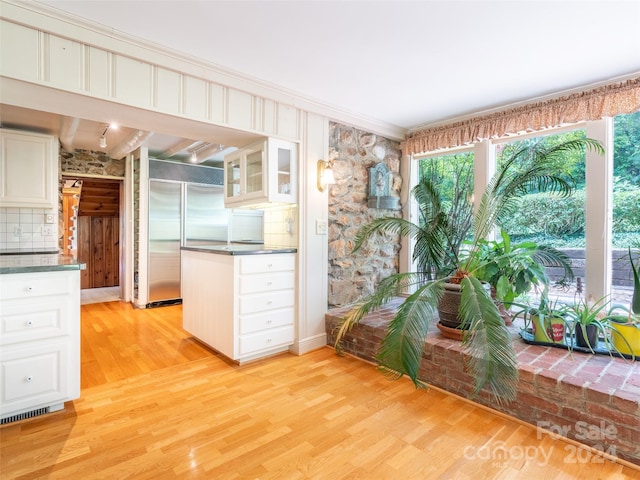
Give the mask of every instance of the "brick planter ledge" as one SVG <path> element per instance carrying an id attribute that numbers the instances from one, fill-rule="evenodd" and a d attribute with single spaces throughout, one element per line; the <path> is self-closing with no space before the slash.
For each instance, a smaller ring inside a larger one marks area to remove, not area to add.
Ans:
<path id="1" fill-rule="evenodd" d="M 557 348 L 526 344 L 518 337 L 519 327 L 514 323 L 511 329 L 519 364 L 519 382 L 517 399 L 505 405 L 498 405 L 485 390 L 481 392 L 474 401 L 534 425 L 568 437 L 640 466 L 640 362 L 564 350 Z M 420 378 L 425 382 L 466 398 L 470 397 L 473 390 L 473 379 L 463 368 L 465 355 L 460 342 L 444 338 L 433 321 L 428 333 L 420 371 Z M 364 318 L 344 339 L 343 347 L 346 352 L 369 361 L 375 361 L 375 355 L 388 323 L 395 315 L 397 307 L 403 299 L 399 298 Z M 335 327 L 349 309 L 337 308 L 326 313 L 325 320 L 329 346 L 335 344 Z"/>

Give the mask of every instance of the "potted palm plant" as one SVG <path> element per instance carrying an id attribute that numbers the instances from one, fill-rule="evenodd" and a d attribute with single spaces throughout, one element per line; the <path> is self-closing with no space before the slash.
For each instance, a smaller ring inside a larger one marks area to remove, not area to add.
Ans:
<path id="1" fill-rule="evenodd" d="M 463 345 L 468 354 L 469 371 L 475 378 L 475 395 L 486 386 L 498 402 L 515 399 L 518 379 L 517 361 L 510 332 L 501 317 L 498 307 L 477 275 L 484 263 L 479 260 L 482 243 L 497 225 L 516 209 L 518 197 L 532 190 L 557 192 L 563 195 L 569 195 L 573 188 L 566 179 L 554 173 L 553 162 L 569 151 L 590 149 L 603 153 L 602 145 L 593 139 L 584 138 L 570 140 L 550 147 L 537 143 L 514 151 L 492 178 L 477 206 L 473 226 L 473 241 L 464 247 L 464 256 L 453 245 L 449 231 L 450 222 L 435 185 L 424 177 L 411 191 L 419 206 L 419 220 L 416 224 L 403 218 L 387 217 L 377 219 L 361 228 L 355 240 L 354 251 L 358 250 L 370 236 L 378 231 L 410 237 L 414 243 L 414 260 L 418 271 L 394 274 L 382 280 L 374 293 L 357 303 L 342 320 L 337 332 L 335 346 L 340 351 L 340 342 L 350 329 L 369 313 L 392 299 L 409 292 L 388 326 L 376 357 L 381 369 L 394 377 L 409 376 L 416 386 L 422 386 L 418 374 L 427 333 L 432 321 L 437 317 L 437 309 L 447 284 L 458 285 L 460 301 L 458 313 L 464 333 Z"/>

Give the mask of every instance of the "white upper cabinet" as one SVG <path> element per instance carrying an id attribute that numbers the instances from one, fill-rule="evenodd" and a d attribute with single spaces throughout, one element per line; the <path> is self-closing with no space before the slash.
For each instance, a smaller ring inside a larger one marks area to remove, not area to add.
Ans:
<path id="1" fill-rule="evenodd" d="M 255 207 L 266 206 L 270 204 L 289 204 L 297 202 L 296 184 L 297 180 L 297 148 L 295 143 L 285 141 L 273 138 L 268 138 L 252 144 L 236 151 L 226 156 L 224 162 L 224 190 L 225 206 L 236 207 Z"/>
<path id="2" fill-rule="evenodd" d="M 13 130 L 1 129 L 0 134 L 0 207 L 19 207 L 57 209 L 58 199 L 57 191 L 58 171 L 57 138 L 52 136 Z"/>

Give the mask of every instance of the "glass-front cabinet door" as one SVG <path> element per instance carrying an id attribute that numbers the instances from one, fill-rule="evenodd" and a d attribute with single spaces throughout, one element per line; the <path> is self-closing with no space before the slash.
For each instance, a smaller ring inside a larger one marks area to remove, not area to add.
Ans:
<path id="1" fill-rule="evenodd" d="M 296 203 L 296 189 L 297 147 L 295 143 L 272 138 L 268 138 L 240 149 L 226 156 L 224 161 L 225 165 L 225 206 L 237 207 L 242 206 L 255 207 L 267 204 Z"/>
<path id="2" fill-rule="evenodd" d="M 264 191 L 264 174 L 263 159 L 265 155 L 264 148 L 260 148 L 246 153 L 245 175 L 246 194 L 249 195 Z"/>
<path id="3" fill-rule="evenodd" d="M 269 193 L 270 201 L 281 203 L 297 203 L 296 175 L 297 161 L 297 144 L 279 139 L 270 138 L 269 141 Z"/>
<path id="4" fill-rule="evenodd" d="M 225 158 L 224 186 L 225 200 L 237 198 L 241 195 L 241 151 L 236 151 L 226 157 Z"/>

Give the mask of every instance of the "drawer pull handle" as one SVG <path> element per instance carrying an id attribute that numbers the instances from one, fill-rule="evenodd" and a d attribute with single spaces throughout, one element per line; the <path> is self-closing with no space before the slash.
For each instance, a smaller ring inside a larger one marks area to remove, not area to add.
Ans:
<path id="1" fill-rule="evenodd" d="M 34 289 L 30 286 L 28 286 L 26 289 L 27 292 L 30 292 Z"/>
<path id="2" fill-rule="evenodd" d="M 31 382 L 33 379 L 34 378 L 30 375 L 26 377 L 26 381 L 29 382 Z"/>
<path id="3" fill-rule="evenodd" d="M 32 320 L 28 320 L 26 323 L 27 326 L 31 326 L 33 325 L 33 321 Z"/>
<path id="4" fill-rule="evenodd" d="M 271 338 L 267 338 L 267 343 L 269 343 L 273 340 Z"/>
<path id="5" fill-rule="evenodd" d="M 273 282 L 272 281 L 268 281 L 267 284 L 267 285 L 271 286 L 269 285 L 272 285 Z"/>
<path id="6" fill-rule="evenodd" d="M 268 268 L 272 268 L 273 266 L 272 262 L 271 264 L 270 262 L 267 266 Z"/>
<path id="7" fill-rule="evenodd" d="M 270 300 L 268 301 L 267 302 L 268 305 L 272 304 L 272 301 Z"/>
<path id="8" fill-rule="evenodd" d="M 272 324 L 272 320 L 268 320 L 267 323 L 268 325 Z"/>

